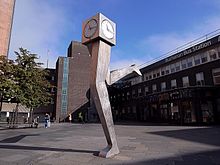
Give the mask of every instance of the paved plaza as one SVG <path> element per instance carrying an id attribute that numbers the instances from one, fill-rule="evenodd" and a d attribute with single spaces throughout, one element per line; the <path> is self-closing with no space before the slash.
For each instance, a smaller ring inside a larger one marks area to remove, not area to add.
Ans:
<path id="1" fill-rule="evenodd" d="M 144 126 L 138 125 L 124 125 L 120 124 L 116 125 L 116 133 L 120 150 L 120 154 L 112 158 L 107 159 L 96 156 L 98 151 L 106 146 L 106 143 L 102 128 L 100 124 L 72 124 L 66 123 L 64 124 L 54 124 L 49 128 L 43 128 L 42 124 L 40 128 L 12 129 L 0 129 L 0 165 L 99 165 L 103 164 L 122 165 L 134 165 L 136 164 L 147 165 L 213 165 L 220 164 L 220 127 L 199 127 L 177 126 L 161 126 L 149 124 Z"/>

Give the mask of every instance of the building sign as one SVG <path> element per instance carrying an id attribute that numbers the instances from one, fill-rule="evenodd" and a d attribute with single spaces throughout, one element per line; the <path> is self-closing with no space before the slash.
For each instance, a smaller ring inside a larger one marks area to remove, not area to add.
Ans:
<path id="1" fill-rule="evenodd" d="M 202 49 L 210 46 L 219 42 L 220 42 L 220 36 L 216 36 L 218 37 L 215 37 L 209 40 L 194 46 L 181 52 L 174 55 L 165 59 L 165 62 L 168 62 L 176 59 L 181 57 L 195 52 Z"/>

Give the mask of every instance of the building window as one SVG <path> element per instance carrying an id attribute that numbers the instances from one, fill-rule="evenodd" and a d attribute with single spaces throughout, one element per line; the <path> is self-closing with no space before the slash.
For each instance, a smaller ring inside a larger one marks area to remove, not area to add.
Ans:
<path id="1" fill-rule="evenodd" d="M 220 68 L 215 68 L 217 69 L 213 69 L 212 71 L 214 84 L 216 85 L 220 85 Z"/>
<path id="2" fill-rule="evenodd" d="M 200 55 L 196 55 L 195 57 L 194 55 L 194 59 L 195 65 L 199 65 L 201 62 Z"/>
<path id="3" fill-rule="evenodd" d="M 145 95 L 147 95 L 149 91 L 149 87 L 147 85 L 145 88 Z"/>
<path id="4" fill-rule="evenodd" d="M 201 55 L 201 62 L 204 63 L 208 61 L 208 59 L 207 52 L 206 52 L 202 54 Z"/>
<path id="5" fill-rule="evenodd" d="M 205 84 L 204 80 L 204 76 L 203 72 L 199 72 L 201 73 L 197 73 L 196 76 L 196 84 L 199 85 L 204 85 Z"/>
<path id="6" fill-rule="evenodd" d="M 192 67 L 193 65 L 193 58 L 191 57 L 187 59 L 187 67 Z"/>
<path id="7" fill-rule="evenodd" d="M 141 96 L 142 94 L 142 89 L 140 87 L 138 90 L 138 95 Z"/>
<path id="8" fill-rule="evenodd" d="M 181 61 L 182 69 L 186 69 L 187 67 L 187 60 L 185 59 Z"/>
<path id="9" fill-rule="evenodd" d="M 153 78 L 156 78 L 156 71 L 153 71 Z"/>
<path id="10" fill-rule="evenodd" d="M 188 76 L 184 76 L 186 77 L 182 77 L 183 87 L 185 87 L 189 86 L 189 80 Z"/>
<path id="11" fill-rule="evenodd" d="M 144 81 L 147 81 L 148 79 L 148 74 L 144 74 Z"/>
<path id="12" fill-rule="evenodd" d="M 135 97 L 135 93 L 136 93 L 134 89 L 132 91 L 132 97 Z"/>
<path id="13" fill-rule="evenodd" d="M 176 79 L 172 79 L 174 80 L 171 80 L 171 88 L 173 89 L 177 87 Z"/>
<path id="14" fill-rule="evenodd" d="M 128 114 L 131 113 L 130 107 L 127 107 L 127 112 Z"/>
<path id="15" fill-rule="evenodd" d="M 175 65 L 176 71 L 180 71 L 180 62 L 176 62 Z"/>
<path id="16" fill-rule="evenodd" d="M 136 106 L 133 106 L 133 113 L 136 114 Z"/>
<path id="17" fill-rule="evenodd" d="M 172 74 L 173 73 L 175 72 L 175 64 L 171 64 L 170 66 L 171 70 L 170 68 Z"/>
<path id="18" fill-rule="evenodd" d="M 64 60 L 63 63 L 63 73 L 62 86 L 62 90 L 61 105 L 61 115 L 66 115 L 67 113 L 68 95 L 68 82 L 69 66 L 69 59 L 67 58 L 62 59 Z"/>
<path id="19" fill-rule="evenodd" d="M 156 70 L 156 76 L 159 77 L 160 77 L 160 69 Z"/>
<path id="20" fill-rule="evenodd" d="M 209 52 L 209 55 L 210 61 L 216 60 L 217 58 L 217 53 L 215 49 L 211 49 Z"/>
<path id="21" fill-rule="evenodd" d="M 52 75 L 51 80 L 54 81 L 55 79 L 54 75 L 53 77 Z"/>
<path id="22" fill-rule="evenodd" d="M 162 82 L 161 85 L 161 91 L 165 91 L 166 89 L 166 82 Z"/>
<path id="23" fill-rule="evenodd" d="M 220 58 L 220 48 L 219 46 L 217 50 L 218 52 L 218 58 Z"/>
<path id="24" fill-rule="evenodd" d="M 152 86 L 152 90 L 153 92 L 157 92 L 157 88 L 156 84 L 153 84 Z"/>
<path id="25" fill-rule="evenodd" d="M 149 80 L 153 79 L 152 78 L 152 72 L 150 72 L 148 76 Z"/>
<path id="26" fill-rule="evenodd" d="M 164 67 L 162 67 L 161 70 L 161 74 L 162 76 L 165 75 L 166 68 Z"/>
<path id="27" fill-rule="evenodd" d="M 122 114 L 125 114 L 125 110 L 126 109 L 122 108 Z"/>
<path id="28" fill-rule="evenodd" d="M 170 66 L 168 66 L 170 65 L 166 66 L 166 74 L 169 74 L 170 72 Z"/>

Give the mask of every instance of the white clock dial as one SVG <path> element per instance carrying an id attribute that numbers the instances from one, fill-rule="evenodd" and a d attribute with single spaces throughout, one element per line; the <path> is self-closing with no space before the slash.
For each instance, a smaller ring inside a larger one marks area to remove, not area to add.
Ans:
<path id="1" fill-rule="evenodd" d="M 95 33 L 98 27 L 97 21 L 95 19 L 91 19 L 90 22 L 89 20 L 85 26 L 84 31 L 84 36 L 87 38 L 91 38 Z"/>
<path id="2" fill-rule="evenodd" d="M 102 21 L 102 23 L 101 28 L 103 33 L 106 38 L 111 39 L 114 37 L 114 28 L 112 24 L 107 20 L 106 20 Z"/>

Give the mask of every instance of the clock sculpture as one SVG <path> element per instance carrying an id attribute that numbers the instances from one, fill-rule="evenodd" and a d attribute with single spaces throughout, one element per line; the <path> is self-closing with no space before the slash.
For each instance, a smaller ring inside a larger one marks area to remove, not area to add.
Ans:
<path id="1" fill-rule="evenodd" d="M 83 22 L 83 28 L 82 41 L 88 48 L 91 55 L 91 71 L 90 88 L 91 96 L 94 102 L 102 125 L 106 139 L 108 144 L 106 148 L 100 151 L 99 156 L 107 158 L 115 155 L 119 153 L 113 121 L 112 116 L 111 108 L 108 93 L 106 83 L 110 85 L 125 76 L 133 72 L 135 72 L 141 76 L 139 69 L 135 66 L 133 66 L 119 70 L 116 70 L 110 73 L 109 69 L 111 46 L 114 46 L 116 43 L 116 24 L 100 13 L 98 14 L 87 20 Z"/>

